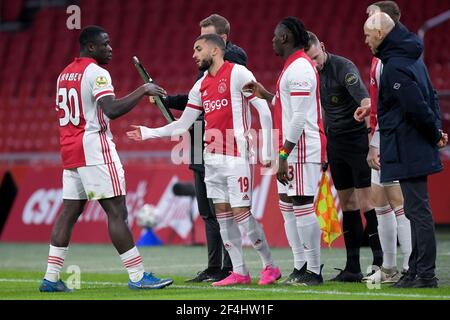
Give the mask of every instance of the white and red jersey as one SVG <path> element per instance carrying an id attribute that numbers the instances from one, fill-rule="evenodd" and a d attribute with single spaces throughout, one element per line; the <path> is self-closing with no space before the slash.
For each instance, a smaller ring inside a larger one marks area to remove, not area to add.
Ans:
<path id="1" fill-rule="evenodd" d="M 274 129 L 279 129 L 279 147 L 282 147 L 286 138 L 291 120 L 296 109 L 300 108 L 305 117 L 305 121 L 302 133 L 297 141 L 293 141 L 296 145 L 289 155 L 288 161 L 298 163 L 321 163 L 325 161 L 326 149 L 326 137 L 323 128 L 321 111 L 319 75 L 311 59 L 305 54 L 304 50 L 299 50 L 290 56 L 286 61 L 283 69 L 278 79 L 274 107 Z"/>
<path id="2" fill-rule="evenodd" d="M 383 66 L 381 60 L 375 57 L 373 57 L 371 65 L 370 74 L 370 85 L 369 89 L 371 105 L 370 120 L 370 126 L 373 133 L 377 125 L 377 110 L 378 96 L 380 79 Z"/>
<path id="3" fill-rule="evenodd" d="M 108 95 L 114 95 L 114 90 L 109 72 L 99 66 L 93 58 L 77 58 L 62 71 L 58 78 L 57 85 L 56 108 L 59 116 L 61 153 L 64 168 L 69 169 L 86 166 L 112 163 L 119 160 L 112 138 L 109 125 L 109 119 L 97 105 L 97 101 L 101 98 Z"/>
<path id="4" fill-rule="evenodd" d="M 249 108 L 249 103 L 258 98 L 252 96 L 247 99 L 242 90 L 244 84 L 256 79 L 253 75 L 246 67 L 225 61 L 214 77 L 209 72 L 205 72 L 204 76 L 198 80 L 190 91 L 188 101 L 187 107 L 205 112 L 205 152 L 214 153 L 247 158 L 249 149 L 248 136 L 249 129 L 251 125 L 251 116 Z"/>

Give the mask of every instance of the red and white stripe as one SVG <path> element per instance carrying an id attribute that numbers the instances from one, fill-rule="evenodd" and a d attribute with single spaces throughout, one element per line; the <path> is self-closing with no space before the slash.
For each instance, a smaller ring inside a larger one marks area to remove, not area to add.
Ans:
<path id="1" fill-rule="evenodd" d="M 216 216 L 218 220 L 221 219 L 229 219 L 233 218 L 233 214 L 232 211 L 227 211 L 229 212 L 216 213 Z"/>
<path id="2" fill-rule="evenodd" d="M 294 207 L 294 213 L 296 217 L 304 216 L 312 214 L 315 214 L 314 205 L 312 204 L 309 206 Z"/>
<path id="3" fill-rule="evenodd" d="M 123 194 L 121 189 L 120 182 L 115 164 L 112 160 L 110 149 L 106 135 L 107 125 L 102 112 L 99 108 L 98 110 L 98 118 L 101 128 L 99 132 L 100 140 L 102 149 L 102 153 L 104 160 L 108 167 L 108 170 L 110 174 L 112 186 L 113 188 L 114 196 L 119 196 Z"/>
<path id="4" fill-rule="evenodd" d="M 304 92 L 292 92 L 291 91 L 290 96 L 310 96 L 310 92 L 306 91 Z"/>
<path id="5" fill-rule="evenodd" d="M 114 91 L 112 90 L 108 90 L 101 92 L 95 95 L 95 99 L 96 101 L 102 97 L 108 95 L 114 94 Z"/>
<path id="6" fill-rule="evenodd" d="M 140 255 L 133 258 L 123 261 L 125 268 L 130 268 L 140 265 L 138 264 L 142 264 L 142 259 Z"/>
<path id="7" fill-rule="evenodd" d="M 64 259 L 56 256 L 48 256 L 48 264 L 53 264 L 57 265 L 61 267 L 63 267 L 64 261 Z"/>
<path id="8" fill-rule="evenodd" d="M 402 207 L 400 208 L 396 210 L 395 209 L 395 214 L 397 217 L 405 214 L 404 212 L 404 208 Z"/>
<path id="9" fill-rule="evenodd" d="M 251 211 L 249 210 L 247 211 L 235 216 L 235 220 L 238 224 L 239 223 L 245 220 L 251 216 Z"/>
<path id="10" fill-rule="evenodd" d="M 292 205 L 288 205 L 284 204 L 284 202 L 279 201 L 279 207 L 281 211 L 286 212 L 294 212 L 293 206 Z"/>
<path id="11" fill-rule="evenodd" d="M 392 213 L 392 211 L 391 207 L 387 207 L 389 208 L 382 208 L 378 210 L 376 210 L 376 214 L 380 216 L 387 214 L 389 214 L 391 211 Z"/>
<path id="12" fill-rule="evenodd" d="M 189 103 L 185 106 L 199 111 L 203 111 L 203 107 L 192 104 L 189 104 Z"/>

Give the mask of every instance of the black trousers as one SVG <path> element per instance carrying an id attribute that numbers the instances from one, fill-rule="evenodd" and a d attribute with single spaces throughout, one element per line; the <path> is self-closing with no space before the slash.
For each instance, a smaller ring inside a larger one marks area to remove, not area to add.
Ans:
<path id="1" fill-rule="evenodd" d="M 421 278 L 433 278 L 435 275 L 436 249 L 436 244 L 434 224 L 429 199 L 427 181 L 427 176 L 400 180 L 400 183 L 404 198 L 404 209 L 406 217 L 410 220 L 412 237 L 412 250 L 409 261 L 409 272 L 416 275 Z"/>
<path id="2" fill-rule="evenodd" d="M 214 206 L 211 199 L 207 198 L 206 186 L 204 182 L 204 172 L 193 170 L 194 174 L 196 195 L 199 212 L 205 223 L 206 238 L 208 254 L 208 269 L 222 269 L 222 257 L 223 259 L 223 268 L 226 269 L 232 270 L 232 263 L 229 255 L 224 247 L 220 232 L 220 227 L 215 214 Z"/>

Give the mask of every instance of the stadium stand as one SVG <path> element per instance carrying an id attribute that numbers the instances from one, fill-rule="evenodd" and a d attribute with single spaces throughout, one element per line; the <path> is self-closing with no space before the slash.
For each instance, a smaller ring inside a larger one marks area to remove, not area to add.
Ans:
<path id="1" fill-rule="evenodd" d="M 106 68 L 111 72 L 117 95 L 122 96 L 139 85 L 141 81 L 131 62 L 131 56 L 137 55 L 156 81 L 170 93 L 187 93 L 195 81 L 197 70 L 191 58 L 193 41 L 199 33 L 198 21 L 212 13 L 220 13 L 231 21 L 231 40 L 245 49 L 249 57 L 249 66 L 258 80 L 273 90 L 282 61 L 274 55 L 271 42 L 275 25 L 283 16 L 296 15 L 325 42 L 328 50 L 352 59 L 358 66 L 364 78 L 368 79 L 371 55 L 364 42 L 362 26 L 366 18 L 365 9 L 372 1 L 332 0 L 312 1 L 286 0 L 282 1 L 268 0 L 249 1 L 233 0 L 224 1 L 140 0 L 121 1 L 111 0 L 106 4 L 99 0 L 80 0 L 82 26 L 97 24 L 103 26 L 110 34 L 113 50 L 113 62 Z M 0 153 L 13 152 L 57 152 L 59 148 L 56 116 L 54 110 L 55 83 L 59 72 L 78 54 L 78 30 L 69 30 L 65 27 L 68 16 L 64 7 L 53 8 L 47 7 L 37 11 L 29 28 L 13 32 L 0 32 Z M 119 151 L 156 150 L 168 150 L 174 142 L 157 140 L 138 144 L 128 141 L 124 133 L 131 124 L 145 124 L 151 127 L 163 125 L 165 121 L 158 110 L 146 101 L 142 101 L 140 106 L 122 118 L 112 123 L 112 128 Z M 450 39 L 447 35 L 450 21 L 428 32 L 426 39 L 426 60 L 435 87 L 439 90 L 450 89 Z M 436 0 L 419 0 L 412 3 L 406 0 L 397 0 L 403 12 L 402 21 L 410 30 L 417 31 L 426 20 L 450 8 L 448 1 Z M 18 20 L 27 1 L 2 1 L 0 22 Z M 448 132 L 450 128 L 450 117 L 448 113 L 442 117 Z M 449 99 L 441 104 L 450 113 Z"/>

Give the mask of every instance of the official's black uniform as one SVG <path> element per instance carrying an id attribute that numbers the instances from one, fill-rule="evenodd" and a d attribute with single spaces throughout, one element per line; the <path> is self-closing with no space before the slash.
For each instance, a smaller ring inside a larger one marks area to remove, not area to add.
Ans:
<path id="1" fill-rule="evenodd" d="M 362 81 L 355 65 L 349 59 L 328 53 L 328 59 L 320 73 L 320 84 L 321 104 L 325 114 L 325 126 L 327 137 L 327 149 L 328 159 L 334 184 L 337 190 L 342 190 L 352 188 L 360 188 L 371 187 L 371 172 L 366 160 L 369 146 L 367 128 L 364 122 L 357 122 L 354 118 L 354 112 L 360 105 L 361 100 L 370 97 Z"/>
<path id="2" fill-rule="evenodd" d="M 191 138 L 191 162 L 189 168 L 194 172 L 195 187 L 198 206 L 200 214 L 205 223 L 205 227 L 208 253 L 208 269 L 197 277 L 199 281 L 212 280 L 220 280 L 216 276 L 212 277 L 210 276 L 219 274 L 223 278 L 229 275 L 227 271 L 232 271 L 232 263 L 228 253 L 224 248 L 220 233 L 220 228 L 215 213 L 214 206 L 211 199 L 207 198 L 206 186 L 204 182 L 204 166 L 203 155 L 204 143 L 203 139 L 204 133 L 204 114 L 200 115 L 190 132 Z M 225 51 L 224 60 L 246 66 L 247 64 L 247 55 L 243 49 L 227 41 Z M 167 107 L 179 110 L 184 110 L 188 101 L 188 95 L 168 96 L 163 102 Z M 197 79 L 203 77 L 203 72 L 201 72 Z M 222 262 L 222 255 L 223 257 L 223 265 Z"/>
<path id="3" fill-rule="evenodd" d="M 319 73 L 320 77 L 320 87 L 321 103 L 325 117 L 325 128 L 327 136 L 327 155 L 334 184 L 337 190 L 343 190 L 353 188 L 366 188 L 371 186 L 371 171 L 366 160 L 369 148 L 368 131 L 365 123 L 357 122 L 354 118 L 354 113 L 363 99 L 369 98 L 368 92 L 362 81 L 358 70 L 354 64 L 346 58 L 328 53 L 328 58 L 323 68 Z M 346 268 L 332 280 L 348 282 L 360 281 L 362 277 L 359 255 L 363 239 L 363 227 L 360 210 L 343 211 L 343 226 L 347 257 Z M 382 251 L 377 229 L 378 224 L 374 208 L 364 213 L 367 223 L 367 229 L 369 236 L 369 242 L 373 255 L 373 260 L 372 264 L 381 267 L 382 261 Z"/>

